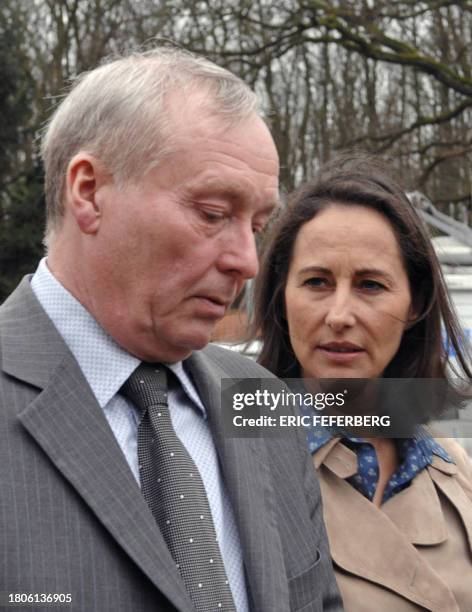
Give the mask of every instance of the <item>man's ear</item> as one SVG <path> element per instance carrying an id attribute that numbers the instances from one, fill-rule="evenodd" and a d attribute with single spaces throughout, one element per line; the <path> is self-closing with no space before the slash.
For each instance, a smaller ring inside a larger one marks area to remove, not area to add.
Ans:
<path id="1" fill-rule="evenodd" d="M 103 164 L 96 158 L 84 152 L 75 155 L 69 163 L 66 175 L 66 206 L 82 232 L 86 234 L 95 234 L 98 230 L 102 216 L 100 190 L 110 179 L 110 174 L 105 172 Z"/>

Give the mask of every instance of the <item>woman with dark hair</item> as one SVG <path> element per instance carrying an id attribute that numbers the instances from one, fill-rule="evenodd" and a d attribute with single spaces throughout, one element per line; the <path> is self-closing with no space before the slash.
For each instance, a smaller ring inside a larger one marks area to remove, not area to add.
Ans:
<path id="1" fill-rule="evenodd" d="M 444 382 L 455 405 L 470 398 L 467 388 L 472 375 L 470 358 L 444 284 L 441 270 L 425 228 L 401 187 L 390 177 L 380 163 L 356 155 L 337 159 L 297 193 L 270 232 L 255 290 L 254 328 L 262 337 L 263 347 L 259 362 L 280 377 L 314 379 L 432 379 Z M 307 436 L 322 489 L 325 519 L 338 582 L 347 612 L 433 610 L 438 612 L 472 610 L 472 468 L 466 453 L 450 439 L 435 440 L 426 428 L 419 426 L 407 437 L 359 437 L 352 433 L 312 427 Z M 449 363 L 447 346 L 455 348 L 456 362 Z M 453 375 L 466 383 L 459 386 Z"/>

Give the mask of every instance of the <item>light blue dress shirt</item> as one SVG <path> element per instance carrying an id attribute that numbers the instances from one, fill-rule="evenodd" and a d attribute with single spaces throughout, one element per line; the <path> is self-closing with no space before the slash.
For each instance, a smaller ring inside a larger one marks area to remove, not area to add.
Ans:
<path id="1" fill-rule="evenodd" d="M 91 315 L 51 273 L 44 258 L 32 278 L 31 285 L 34 293 L 73 354 L 105 415 L 134 476 L 139 485 L 139 475 L 137 447 L 138 410 L 118 392 L 123 384 L 141 362 L 119 346 L 103 329 Z M 216 532 L 237 612 L 249 612 L 241 548 L 233 512 L 220 470 L 216 451 L 208 423 L 205 409 L 191 380 L 180 362 L 168 366 L 181 382 L 181 388 L 169 391 L 169 408 L 174 429 L 199 469 L 208 498 Z"/>

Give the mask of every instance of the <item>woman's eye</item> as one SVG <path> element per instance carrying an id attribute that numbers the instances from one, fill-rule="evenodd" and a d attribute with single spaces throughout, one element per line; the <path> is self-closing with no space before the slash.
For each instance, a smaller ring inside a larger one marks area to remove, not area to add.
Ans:
<path id="1" fill-rule="evenodd" d="M 306 279 L 302 284 L 311 288 L 322 288 L 327 286 L 329 281 L 325 278 L 321 277 L 311 277 L 313 278 Z"/>
<path id="2" fill-rule="evenodd" d="M 373 292 L 377 291 L 381 291 L 385 289 L 385 286 L 381 283 L 377 281 L 368 279 L 365 279 L 360 282 L 360 287 L 365 290 Z"/>

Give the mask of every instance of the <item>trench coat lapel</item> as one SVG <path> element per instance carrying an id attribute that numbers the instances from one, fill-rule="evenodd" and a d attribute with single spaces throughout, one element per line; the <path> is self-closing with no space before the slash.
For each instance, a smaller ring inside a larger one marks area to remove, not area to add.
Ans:
<path id="1" fill-rule="evenodd" d="M 456 466 L 445 461 L 438 457 L 435 457 L 432 465 L 428 469 L 429 474 L 436 485 L 456 509 L 461 518 L 467 537 L 469 548 L 472 556 L 472 514 L 470 510 L 472 498 L 468 496 L 463 488 L 459 483 L 457 473 L 458 471 Z"/>
<path id="2" fill-rule="evenodd" d="M 270 612 L 289 609 L 289 596 L 280 538 L 273 509 L 275 501 L 268 461 L 265 457 L 265 449 L 262 439 L 232 438 L 228 436 L 223 424 L 221 402 L 221 379 L 231 377 L 231 373 L 226 372 L 206 356 L 204 350 L 192 355 L 185 363 L 187 369 L 192 376 L 202 400 L 207 410 L 209 421 L 220 461 L 223 476 L 233 507 L 237 523 L 252 606 L 251 608 L 260 612 Z"/>
<path id="3" fill-rule="evenodd" d="M 409 600 L 429 610 L 457 610 L 455 599 L 449 588 L 421 557 L 412 543 L 434 544 L 443 541 L 447 534 L 443 515 L 432 483 L 425 471 L 423 479 L 415 478 L 414 484 L 384 504 L 381 511 L 343 479 L 357 473 L 357 461 L 354 453 L 336 440 L 332 440 L 315 454 L 314 459 L 319 468 L 325 518 L 333 559 L 336 565 L 350 573 L 388 588 Z M 431 525 L 425 528 L 418 519 L 409 524 L 403 504 L 401 512 L 395 499 L 405 494 L 412 496 L 406 505 L 415 507 L 415 517 L 421 517 L 423 511 Z M 322 449 L 323 455 L 317 456 Z"/>
<path id="4" fill-rule="evenodd" d="M 432 481 L 427 470 L 423 470 L 414 478 L 409 487 L 393 497 L 383 504 L 382 510 L 410 543 L 417 545 L 435 545 L 446 541 L 448 532 L 440 501 Z"/>
<path id="5" fill-rule="evenodd" d="M 26 278 L 9 300 L 2 311 L 2 367 L 5 372 L 23 382 L 38 388 L 39 392 L 33 401 L 19 412 L 18 419 L 29 434 L 48 456 L 55 468 L 73 487 L 116 541 L 164 595 L 180 610 L 193 610 L 192 606 L 168 549 L 99 405 L 74 358 L 35 297 Z"/>

